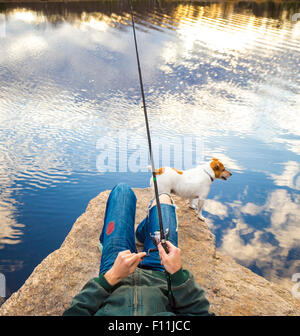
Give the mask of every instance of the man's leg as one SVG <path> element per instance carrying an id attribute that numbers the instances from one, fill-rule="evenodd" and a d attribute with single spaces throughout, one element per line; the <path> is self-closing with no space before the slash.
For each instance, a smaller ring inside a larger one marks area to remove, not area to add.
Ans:
<path id="1" fill-rule="evenodd" d="M 119 252 L 126 250 L 130 250 L 132 253 L 137 251 L 135 242 L 134 229 L 136 205 L 136 197 L 133 191 L 128 185 L 121 183 L 114 187 L 110 194 L 107 202 L 103 228 L 100 237 L 100 243 L 103 245 L 100 268 L 100 274 L 105 273 L 112 267 Z"/>
<path id="2" fill-rule="evenodd" d="M 148 250 L 155 247 L 151 238 L 150 234 L 154 235 L 154 231 L 160 231 L 156 202 L 154 201 L 151 205 L 148 216 L 138 225 L 136 232 L 136 236 L 139 242 L 144 243 L 144 252 L 148 252 Z M 178 238 L 177 225 L 176 208 L 170 196 L 166 194 L 161 194 L 160 199 L 162 215 L 162 219 L 164 230 L 169 229 L 169 235 L 168 239 L 173 245 L 178 246 Z M 145 257 L 143 261 L 140 263 L 139 267 L 153 270 L 164 271 L 164 266 L 161 265 L 161 263 L 158 251 L 150 252 L 150 255 Z"/>

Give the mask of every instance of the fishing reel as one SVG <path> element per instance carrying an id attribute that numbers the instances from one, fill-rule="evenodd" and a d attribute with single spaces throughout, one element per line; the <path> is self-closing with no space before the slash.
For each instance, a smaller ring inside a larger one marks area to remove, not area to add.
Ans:
<path id="1" fill-rule="evenodd" d="M 150 236 L 154 245 L 157 247 L 149 249 L 148 250 L 147 255 L 148 257 L 150 253 L 156 251 L 158 251 L 157 245 L 161 242 L 161 236 L 160 231 L 155 231 L 153 236 L 150 232 Z M 169 229 L 168 227 L 165 231 L 165 240 L 168 240 L 169 233 Z"/>

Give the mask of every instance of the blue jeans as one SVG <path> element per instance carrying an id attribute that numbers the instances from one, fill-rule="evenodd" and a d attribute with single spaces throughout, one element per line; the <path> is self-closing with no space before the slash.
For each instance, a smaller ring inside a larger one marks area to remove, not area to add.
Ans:
<path id="1" fill-rule="evenodd" d="M 129 250 L 133 253 L 137 253 L 137 249 L 135 241 L 135 234 L 134 229 L 136 205 L 136 197 L 133 191 L 128 185 L 122 183 L 115 186 L 111 192 L 107 201 L 103 228 L 100 237 L 100 243 L 103 245 L 100 268 L 100 273 L 106 273 L 113 265 L 118 253 L 125 250 Z M 158 220 L 157 207 L 155 206 L 150 209 L 150 205 L 147 217 L 138 225 L 136 232 L 136 236 L 139 241 L 144 244 L 143 252 L 147 252 L 151 248 L 155 248 L 150 235 L 159 230 L 159 224 Z M 161 204 L 162 218 L 164 230 L 169 229 L 169 235 L 168 240 L 172 242 L 175 246 L 178 246 L 177 219 L 175 209 L 175 205 L 167 204 Z M 151 252 L 149 256 L 145 256 L 143 261 L 139 265 L 140 268 L 150 269 L 158 271 L 165 271 L 164 267 L 161 263 L 158 251 Z"/>

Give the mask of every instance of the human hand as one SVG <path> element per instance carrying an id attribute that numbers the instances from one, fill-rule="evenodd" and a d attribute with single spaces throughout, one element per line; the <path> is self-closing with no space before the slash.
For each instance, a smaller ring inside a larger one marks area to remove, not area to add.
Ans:
<path id="1" fill-rule="evenodd" d="M 146 252 L 135 253 L 131 253 L 129 249 L 124 251 L 120 252 L 115 260 L 114 264 L 110 270 L 106 272 L 104 276 L 108 283 L 112 286 L 116 284 L 124 278 L 133 273 L 140 262 L 145 255 L 146 257 Z"/>
<path id="2" fill-rule="evenodd" d="M 168 249 L 168 253 L 167 254 L 161 243 L 158 244 L 158 249 L 161 261 L 161 263 L 165 268 L 168 273 L 173 274 L 180 270 L 181 266 L 181 250 L 168 241 L 166 241 L 166 244 Z"/>

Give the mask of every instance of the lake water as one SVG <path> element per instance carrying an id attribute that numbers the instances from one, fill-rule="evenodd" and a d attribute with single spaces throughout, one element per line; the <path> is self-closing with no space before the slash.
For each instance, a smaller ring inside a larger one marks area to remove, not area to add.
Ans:
<path id="1" fill-rule="evenodd" d="M 156 147 L 172 145 L 155 161 L 158 167 L 169 160 L 171 165 L 184 170 L 213 157 L 218 157 L 234 175 L 227 181 L 213 182 L 204 212 L 209 226 L 216 237 L 217 248 L 266 278 L 281 283 L 290 288 L 292 275 L 300 271 L 300 74 L 300 20 L 293 22 L 292 15 L 300 11 L 298 2 L 256 4 L 251 2 L 189 3 L 178 1 L 145 1 L 134 4 L 139 48 L 152 137 Z M 60 246 L 78 216 L 83 213 L 90 199 L 119 182 L 125 182 L 134 187 L 147 187 L 150 175 L 143 160 L 148 153 L 128 1 L 77 3 L 0 4 L 0 272 L 6 276 L 8 295 L 17 290 L 43 258 Z M 100 171 L 107 164 L 109 171 Z"/>

